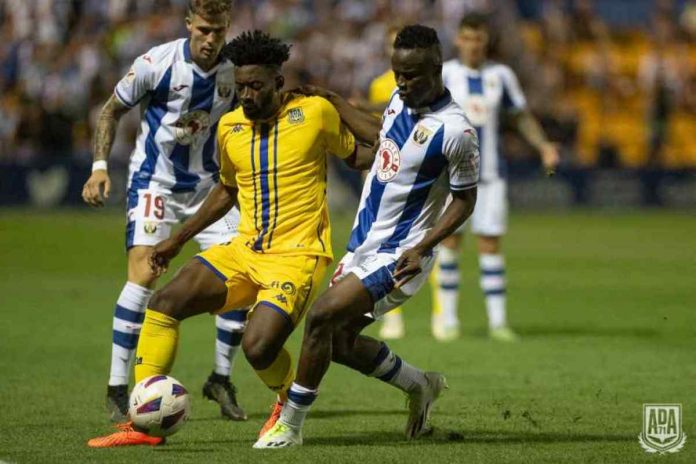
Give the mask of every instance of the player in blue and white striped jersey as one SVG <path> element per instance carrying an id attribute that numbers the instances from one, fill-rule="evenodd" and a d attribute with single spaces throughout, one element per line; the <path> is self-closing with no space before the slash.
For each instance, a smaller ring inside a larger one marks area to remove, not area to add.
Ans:
<path id="1" fill-rule="evenodd" d="M 460 54 L 459 58 L 448 61 L 443 66 L 443 78 L 455 101 L 460 104 L 478 133 L 481 159 L 477 204 L 470 221 L 471 230 L 478 238 L 480 284 L 485 296 L 490 335 L 494 340 L 513 341 L 518 337 L 507 325 L 505 265 L 500 243 L 506 231 L 508 206 L 507 199 L 506 164 L 500 149 L 500 114 L 506 112 L 511 116 L 518 131 L 540 154 L 544 166 L 548 174 L 552 174 L 560 160 L 556 144 L 550 143 L 537 121 L 527 108 L 526 100 L 515 74 L 508 66 L 487 59 L 489 32 L 485 16 L 472 12 L 462 19 L 456 43 Z M 438 339 L 447 340 L 459 335 L 457 308 L 459 281 L 458 261 L 462 227 L 455 235 L 443 241 L 434 275 L 436 283 L 433 333 Z"/>
<path id="2" fill-rule="evenodd" d="M 365 326 L 410 298 L 425 282 L 434 262 L 434 247 L 451 234 L 470 216 L 476 201 L 479 159 L 476 132 L 443 84 L 441 51 L 436 32 L 426 26 L 414 25 L 402 29 L 395 38 L 392 66 L 398 86 L 385 110 L 374 151 L 375 158 L 365 183 L 347 253 L 338 265 L 330 289 L 320 295 L 308 312 L 297 376 L 289 391 L 278 422 L 257 441 L 254 447 L 273 449 L 302 444 L 302 428 L 306 414 L 317 395 L 318 387 L 332 360 L 388 383 L 408 394 L 409 412 L 405 433 L 408 439 L 417 438 L 429 430 L 429 418 L 433 403 L 446 385 L 444 375 L 434 372 L 424 372 L 404 361 L 379 340 L 359 334 Z M 379 127 L 376 122 L 374 131 L 358 126 L 339 97 L 329 95 L 345 123 L 360 140 L 374 140 Z"/>
<path id="3" fill-rule="evenodd" d="M 110 190 L 107 162 L 119 118 L 137 105 L 141 113 L 141 122 L 130 161 L 127 196 L 126 248 L 128 255 L 128 279 L 117 301 L 114 314 L 111 368 L 107 391 L 107 404 L 113 421 L 123 422 L 128 406 L 127 388 L 134 354 L 148 301 L 158 280 L 147 263 L 153 246 L 170 236 L 172 227 L 195 213 L 217 181 L 219 166 L 215 134 L 219 118 L 235 106 L 234 69 L 232 63 L 222 60 L 219 55 L 229 26 L 232 2 L 228 0 L 190 0 L 186 20 L 189 38 L 176 40 L 153 48 L 136 59 L 129 71 L 116 85 L 114 93 L 102 109 L 96 130 L 93 171 L 83 190 L 84 201 L 93 206 L 102 206 Z M 216 318 L 217 337 L 215 369 L 204 386 L 204 395 L 221 403 L 222 414 L 234 420 L 244 420 L 246 416 L 236 403 L 235 391 L 229 380 L 230 369 L 239 346 L 245 322 L 245 312 L 232 312 Z M 236 208 L 195 237 L 202 249 L 230 241 L 237 231 L 239 214 Z"/>

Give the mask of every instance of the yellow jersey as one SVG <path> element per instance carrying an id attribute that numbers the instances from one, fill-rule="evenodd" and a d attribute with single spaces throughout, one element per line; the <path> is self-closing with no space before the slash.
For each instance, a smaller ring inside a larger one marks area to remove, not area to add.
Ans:
<path id="1" fill-rule="evenodd" d="M 371 104 L 379 104 L 383 103 L 386 105 L 388 103 L 392 93 L 397 85 L 393 71 L 391 69 L 372 80 L 369 89 L 368 99 Z"/>
<path id="2" fill-rule="evenodd" d="M 325 98 L 284 93 L 280 110 L 274 119 L 266 122 L 254 122 L 246 118 L 241 107 L 220 118 L 217 134 L 220 157 L 220 182 L 238 189 L 238 201 L 241 215 L 239 238 L 252 250 L 262 253 L 280 253 L 288 255 L 314 255 L 332 258 L 329 217 L 326 193 L 327 157 L 329 153 L 344 159 L 354 153 L 356 146 L 354 136 L 341 122 L 337 111 Z"/>

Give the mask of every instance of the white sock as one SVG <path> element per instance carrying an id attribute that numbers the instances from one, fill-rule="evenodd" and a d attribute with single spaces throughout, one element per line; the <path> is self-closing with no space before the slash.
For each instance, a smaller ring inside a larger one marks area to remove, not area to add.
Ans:
<path id="1" fill-rule="evenodd" d="M 439 300 L 441 311 L 440 316 L 442 324 L 446 327 L 455 327 L 459 326 L 458 313 L 458 304 L 460 276 L 458 262 L 459 255 L 458 251 L 443 247 L 440 248 L 438 256 L 438 267 L 436 275 L 438 288 L 437 289 L 437 296 Z"/>
<path id="2" fill-rule="evenodd" d="M 288 391 L 288 400 L 284 405 L 280 416 L 279 421 L 286 425 L 296 429 L 301 429 L 307 414 L 309 411 L 318 394 L 317 390 L 309 389 L 293 382 L 292 386 Z"/>
<path id="3" fill-rule="evenodd" d="M 410 365 L 392 352 L 384 342 L 382 347 L 375 360 L 375 370 L 368 376 L 375 377 L 405 392 L 410 392 L 419 387 L 426 386 L 428 383 L 423 371 Z"/>
<path id="4" fill-rule="evenodd" d="M 230 376 L 236 356 L 239 350 L 246 323 L 246 316 L 249 311 L 232 311 L 216 316 L 216 333 L 215 356 L 215 373 L 228 377 Z"/>
<path id="5" fill-rule="evenodd" d="M 128 385 L 130 377 L 131 366 L 136 348 L 140 331 L 144 317 L 145 309 L 154 291 L 131 282 L 127 282 L 124 287 L 117 301 L 114 314 L 113 323 L 112 355 L 110 375 L 108 384 L 112 386 L 119 385 Z"/>
<path id="6" fill-rule="evenodd" d="M 505 268 L 504 257 L 500 254 L 481 254 L 479 257 L 479 262 L 481 274 L 480 285 L 485 297 L 489 325 L 489 329 L 493 330 L 507 325 L 506 316 L 506 289 Z"/>

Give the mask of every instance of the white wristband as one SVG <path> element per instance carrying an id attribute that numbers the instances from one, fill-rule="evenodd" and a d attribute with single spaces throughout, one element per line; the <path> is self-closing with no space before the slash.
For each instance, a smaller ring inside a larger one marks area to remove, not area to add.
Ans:
<path id="1" fill-rule="evenodd" d="M 99 160 L 92 163 L 92 172 L 99 170 L 103 170 L 106 171 L 107 169 L 107 161 L 105 160 Z"/>

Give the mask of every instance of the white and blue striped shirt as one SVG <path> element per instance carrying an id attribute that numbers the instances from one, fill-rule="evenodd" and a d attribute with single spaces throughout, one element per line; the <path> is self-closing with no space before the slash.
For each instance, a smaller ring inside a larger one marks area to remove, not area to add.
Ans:
<path id="1" fill-rule="evenodd" d="M 501 110 L 512 111 L 523 111 L 526 107 L 526 100 L 515 74 L 508 66 L 493 62 L 487 62 L 479 69 L 470 68 L 456 59 L 444 63 L 442 72 L 445 85 L 451 90 L 454 100 L 461 106 L 478 133 L 481 157 L 481 181 L 486 182 L 506 177 L 506 164 L 500 150 L 499 118 Z"/>
<path id="2" fill-rule="evenodd" d="M 379 146 L 374 163 L 365 181 L 358 211 L 348 246 L 348 251 L 356 253 L 400 253 L 418 243 L 432 227 L 440 216 L 451 190 L 467 190 L 477 185 L 479 157 L 476 133 L 459 106 L 452 100 L 451 93 L 447 92 L 429 107 L 414 110 L 406 107 L 395 91 L 384 113 Z"/>
<path id="3" fill-rule="evenodd" d="M 153 181 L 161 188 L 175 192 L 188 192 L 210 187 L 218 179 L 219 165 L 215 136 L 218 121 L 222 115 L 231 110 L 235 102 L 234 81 L 234 67 L 231 62 L 222 61 L 206 72 L 197 66 L 191 58 L 188 39 L 179 39 L 153 48 L 135 60 L 129 72 L 116 86 L 115 95 L 120 102 L 129 107 L 140 105 L 142 119 L 130 163 L 129 189 L 147 189 Z"/>

